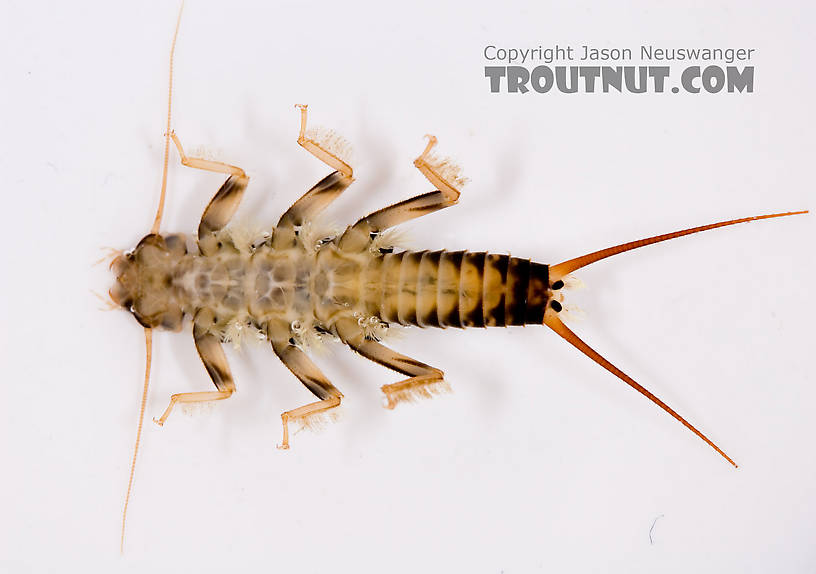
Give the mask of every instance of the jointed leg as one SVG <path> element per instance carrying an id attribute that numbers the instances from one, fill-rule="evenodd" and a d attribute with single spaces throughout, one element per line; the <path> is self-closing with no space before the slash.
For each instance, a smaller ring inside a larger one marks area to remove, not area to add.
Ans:
<path id="1" fill-rule="evenodd" d="M 228 398 L 235 392 L 235 385 L 219 338 L 205 329 L 212 324 L 212 316 L 210 312 L 201 312 L 195 319 L 193 331 L 196 348 L 209 375 L 218 390 L 212 391 L 182 393 L 172 395 L 168 406 L 160 417 L 153 420 L 159 425 L 163 425 L 177 403 L 185 404 L 221 400 Z"/>
<path id="2" fill-rule="evenodd" d="M 444 194 L 446 200 L 451 202 L 451 205 L 456 203 L 461 193 L 454 187 L 454 183 L 461 185 L 464 181 L 459 178 L 457 174 L 458 169 L 446 162 L 438 162 L 431 158 L 430 154 L 431 150 L 435 147 L 438 141 L 436 137 L 430 134 L 426 135 L 428 142 L 422 153 L 414 161 L 415 166 L 429 181 L 433 185 Z M 447 171 L 451 171 L 451 173 L 443 173 Z"/>
<path id="3" fill-rule="evenodd" d="M 363 356 L 388 368 L 408 376 L 408 379 L 395 383 L 382 386 L 381 390 L 385 393 L 387 401 L 386 408 L 393 409 L 399 401 L 411 401 L 417 398 L 429 398 L 437 393 L 449 391 L 449 387 L 444 378 L 444 373 L 438 369 L 396 352 L 375 341 L 366 339 L 363 332 L 354 320 L 344 319 L 337 322 L 336 326 L 339 337 L 354 350 Z"/>
<path id="4" fill-rule="evenodd" d="M 183 149 L 180 140 L 173 130 L 170 135 L 177 149 L 180 156 L 181 163 L 186 166 L 202 170 L 233 175 L 243 177 L 247 177 L 243 169 L 226 163 L 202 158 L 191 158 L 186 156 Z"/>
<path id="5" fill-rule="evenodd" d="M 417 196 L 377 211 L 361 219 L 346 231 L 339 242 L 341 248 L 348 251 L 361 251 L 368 246 L 371 235 L 379 233 L 387 229 L 416 218 L 456 204 L 461 194 L 455 186 L 465 182 L 458 174 L 458 170 L 448 162 L 436 160 L 429 154 L 437 142 L 435 136 L 428 136 L 429 141 L 421 155 L 413 163 L 438 190 Z"/>
<path id="6" fill-rule="evenodd" d="M 281 217 L 276 227 L 273 242 L 273 248 L 283 249 L 295 242 L 295 230 L 321 212 L 351 184 L 352 179 L 336 170 L 319 182 L 294 203 Z"/>
<path id="7" fill-rule="evenodd" d="M 314 156 L 334 169 L 350 180 L 353 179 L 353 168 L 315 140 L 307 136 L 306 132 L 307 120 L 307 112 L 308 106 L 300 104 L 295 107 L 300 108 L 300 129 L 297 142 Z"/>
<path id="8" fill-rule="evenodd" d="M 286 412 L 281 415 L 283 427 L 283 439 L 278 448 L 289 449 L 289 432 L 288 425 L 290 421 L 300 420 L 304 425 L 308 425 L 311 419 L 328 411 L 340 405 L 343 394 L 333 386 L 306 354 L 301 349 L 289 343 L 288 327 L 282 325 L 270 328 L 270 335 L 274 351 L 284 364 L 319 400 Z"/>
<path id="9" fill-rule="evenodd" d="M 237 210 L 249 181 L 247 177 L 230 175 L 219 190 L 213 197 L 203 212 L 198 230 L 199 246 L 206 256 L 216 249 L 217 242 L 212 234 L 226 226 Z"/>
<path id="10" fill-rule="evenodd" d="M 227 163 L 199 158 L 193 158 L 186 156 L 180 141 L 174 131 L 169 134 L 179 152 L 181 163 L 186 166 L 212 172 L 229 174 L 230 176 L 209 203 L 202 216 L 198 230 L 199 241 L 207 239 L 201 250 L 206 254 L 212 247 L 208 238 L 212 233 L 224 227 L 232 217 L 239 206 L 244 191 L 248 184 L 249 179 L 243 169 Z"/>
<path id="11" fill-rule="evenodd" d="M 273 241 L 273 247 L 281 249 L 288 247 L 296 241 L 296 228 L 313 218 L 321 212 L 345 190 L 353 181 L 352 168 L 323 145 L 306 135 L 307 115 L 307 105 L 297 105 L 301 113 L 301 121 L 298 144 L 329 166 L 336 170 L 316 184 L 293 204 L 281 217 L 277 225 Z"/>
<path id="12" fill-rule="evenodd" d="M 171 400 L 161 417 L 157 418 L 153 418 L 154 422 L 162 427 L 176 404 L 180 403 L 184 404 L 215 401 L 229 398 L 235 389 L 224 391 L 208 391 L 198 392 L 180 393 L 171 395 Z"/>

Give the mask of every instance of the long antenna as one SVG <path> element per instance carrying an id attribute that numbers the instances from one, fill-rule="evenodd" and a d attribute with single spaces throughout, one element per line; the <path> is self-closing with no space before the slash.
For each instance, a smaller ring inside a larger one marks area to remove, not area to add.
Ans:
<path id="1" fill-rule="evenodd" d="M 139 449 L 148 392 L 152 358 L 152 328 L 145 328 L 145 347 L 146 351 L 145 372 L 143 391 L 141 400 L 138 424 L 125 500 L 123 508 L 120 541 L 120 553 L 123 553 L 127 513 L 131 493 L 135 475 L 135 468 Z M 182 0 L 178 13 L 177 20 L 170 49 L 167 114 L 161 190 L 159 204 L 150 234 L 158 233 L 163 213 L 166 194 L 169 157 L 169 148 L 171 125 L 174 55 L 184 4 Z"/>
<path id="2" fill-rule="evenodd" d="M 123 553 L 126 521 L 129 500 L 134 479 L 136 462 L 139 449 L 147 398 L 152 359 L 152 328 L 145 328 L 146 355 L 144 385 L 140 406 L 139 418 L 128 483 L 122 516 L 122 520 L 120 542 L 120 553 Z"/>
<path id="3" fill-rule="evenodd" d="M 152 235 L 158 233 L 163 213 L 165 202 L 167 182 L 171 125 L 172 98 L 173 88 L 173 77 L 174 55 L 184 4 L 182 0 L 179 10 L 174 34 L 171 46 L 169 62 L 169 81 L 167 111 L 167 120 L 165 134 L 165 142 L 163 164 L 162 184 L 158 208 L 151 231 Z"/>

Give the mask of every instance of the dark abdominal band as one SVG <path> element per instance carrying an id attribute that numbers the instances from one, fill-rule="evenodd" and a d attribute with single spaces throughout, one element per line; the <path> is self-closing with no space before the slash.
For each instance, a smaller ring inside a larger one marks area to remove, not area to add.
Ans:
<path id="1" fill-rule="evenodd" d="M 411 252 L 388 254 L 382 264 L 384 288 L 380 307 L 382 320 L 423 327 L 475 327 L 542 324 L 549 296 L 548 266 L 509 256 L 484 253 L 435 251 Z"/>

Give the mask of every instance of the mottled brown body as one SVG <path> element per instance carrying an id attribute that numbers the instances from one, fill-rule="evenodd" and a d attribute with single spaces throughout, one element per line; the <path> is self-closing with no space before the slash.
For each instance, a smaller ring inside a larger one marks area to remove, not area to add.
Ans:
<path id="1" fill-rule="evenodd" d="M 775 214 L 711 224 L 612 247 L 552 266 L 506 255 L 461 251 L 394 251 L 394 247 L 383 244 L 382 233 L 389 228 L 455 204 L 460 196 L 454 184 L 462 182 L 428 154 L 436 142 L 434 137 L 414 164 L 438 189 L 369 214 L 334 238 L 302 233 L 314 217 L 342 193 L 353 180 L 351 167 L 305 136 L 306 108 L 302 107 L 300 144 L 335 169 L 292 205 L 262 242 L 255 244 L 242 241 L 227 225 L 238 206 L 249 180 L 240 168 L 186 157 L 176 135 L 171 134 L 185 165 L 231 174 L 205 210 L 200 223 L 196 247 L 189 252 L 184 236 L 149 233 L 133 250 L 112 262 L 118 280 L 110 292 L 114 301 L 131 311 L 143 327 L 179 330 L 185 317 L 192 317 L 195 345 L 218 391 L 176 394 L 157 423 L 163 424 L 176 403 L 226 399 L 236 390 L 220 342 L 237 340 L 247 332 L 268 340 L 281 360 L 319 400 L 283 414 L 284 432 L 283 448 L 288 448 L 288 420 L 306 421 L 339 405 L 343 396 L 306 356 L 310 341 L 330 333 L 362 355 L 409 377 L 403 381 L 382 386 L 390 409 L 400 401 L 429 396 L 447 388 L 442 371 L 381 345 L 381 334 L 390 325 L 454 328 L 545 324 L 577 348 L 669 413 L 733 464 L 724 452 L 672 409 L 584 343 L 559 318 L 561 296 L 553 298 L 568 273 L 593 262 L 635 248 L 726 225 L 791 214 Z"/>
<path id="2" fill-rule="evenodd" d="M 119 277 L 111 295 L 121 305 L 129 308 L 144 326 L 180 330 L 184 317 L 196 317 L 205 310 L 212 316 L 212 322 L 203 328 L 223 338 L 245 326 L 267 334 L 271 323 L 286 325 L 291 338 L 298 342 L 308 337 L 308 331 L 337 334 L 336 324 L 341 319 L 427 327 L 477 327 L 540 324 L 552 293 L 548 280 L 548 267 L 524 259 L 481 252 L 413 251 L 392 252 L 376 247 L 372 238 L 368 249 L 349 253 L 338 247 L 339 239 L 308 245 L 298 242 L 279 250 L 273 247 L 274 239 L 255 246 L 236 246 L 227 230 L 219 234 L 209 254 L 188 252 L 184 236 L 147 235 L 133 251 L 113 263 Z"/>
<path id="3" fill-rule="evenodd" d="M 428 154 L 436 142 L 434 137 L 414 164 L 438 189 L 371 213 L 335 237 L 315 237 L 303 229 L 353 182 L 351 167 L 305 134 L 306 108 L 302 107 L 300 144 L 336 170 L 311 188 L 282 215 L 276 227 L 258 244 L 241 241 L 227 225 L 236 210 L 249 180 L 241 168 L 185 156 L 177 137 L 171 134 L 185 165 L 231 174 L 204 211 L 199 227 L 196 247 L 190 252 L 183 236 L 149 233 L 133 251 L 116 259 L 112 265 L 118 279 L 110 295 L 120 305 L 130 310 L 144 327 L 179 330 L 186 315 L 192 318 L 195 345 L 218 391 L 176 394 L 157 423 L 163 424 L 176 403 L 226 399 L 236 390 L 220 342 L 239 339 L 246 332 L 268 339 L 278 357 L 319 400 L 282 414 L 284 429 L 282 448 L 288 448 L 288 420 L 306 421 L 339 405 L 343 396 L 306 355 L 311 340 L 330 333 L 362 355 L 409 377 L 403 381 L 382 386 L 390 409 L 400 401 L 429 396 L 447 388 L 442 371 L 381 345 L 381 334 L 390 324 L 454 328 L 546 324 L 571 344 L 665 410 L 733 464 L 724 452 L 672 409 L 584 343 L 559 319 L 560 297 L 553 299 L 553 292 L 564 287 L 563 276 L 590 263 L 635 248 L 726 225 L 790 214 L 775 214 L 711 224 L 612 247 L 549 267 L 520 258 L 482 252 L 398 251 L 382 242 L 382 233 L 389 228 L 455 204 L 460 194 L 454 185 L 463 183 L 446 165 Z"/>

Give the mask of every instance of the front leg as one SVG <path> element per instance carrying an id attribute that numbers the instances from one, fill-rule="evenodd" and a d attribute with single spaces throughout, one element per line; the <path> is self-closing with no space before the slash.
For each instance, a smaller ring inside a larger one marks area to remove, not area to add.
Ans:
<path id="1" fill-rule="evenodd" d="M 198 231 L 199 244 L 202 252 L 206 255 L 211 253 L 215 250 L 217 242 L 213 237 L 214 233 L 226 226 L 236 211 L 239 205 L 249 181 L 249 178 L 242 168 L 227 163 L 187 156 L 176 133 L 171 131 L 170 135 L 176 147 L 183 165 L 197 169 L 219 173 L 230 174 L 228 178 L 206 207 L 199 224 Z"/>
<path id="2" fill-rule="evenodd" d="M 242 168 L 229 164 L 223 162 L 194 157 L 188 157 L 185 153 L 178 137 L 174 131 L 169 134 L 178 151 L 182 165 L 196 169 L 218 173 L 222 173 L 242 177 L 248 177 Z"/>
<path id="3" fill-rule="evenodd" d="M 226 226 L 237 210 L 249 181 L 246 176 L 233 176 L 228 178 L 211 200 L 205 209 L 199 224 L 198 233 L 199 248 L 204 255 L 211 255 L 217 250 L 218 242 L 215 236 L 216 232 Z"/>
<path id="4" fill-rule="evenodd" d="M 152 420 L 159 426 L 163 425 L 177 403 L 186 404 L 222 400 L 230 397 L 236 389 L 219 337 L 210 332 L 208 328 L 212 323 L 212 312 L 202 311 L 195 317 L 193 331 L 196 348 L 207 371 L 218 391 L 209 391 L 182 393 L 172 395 L 169 404 L 161 416 Z"/>

